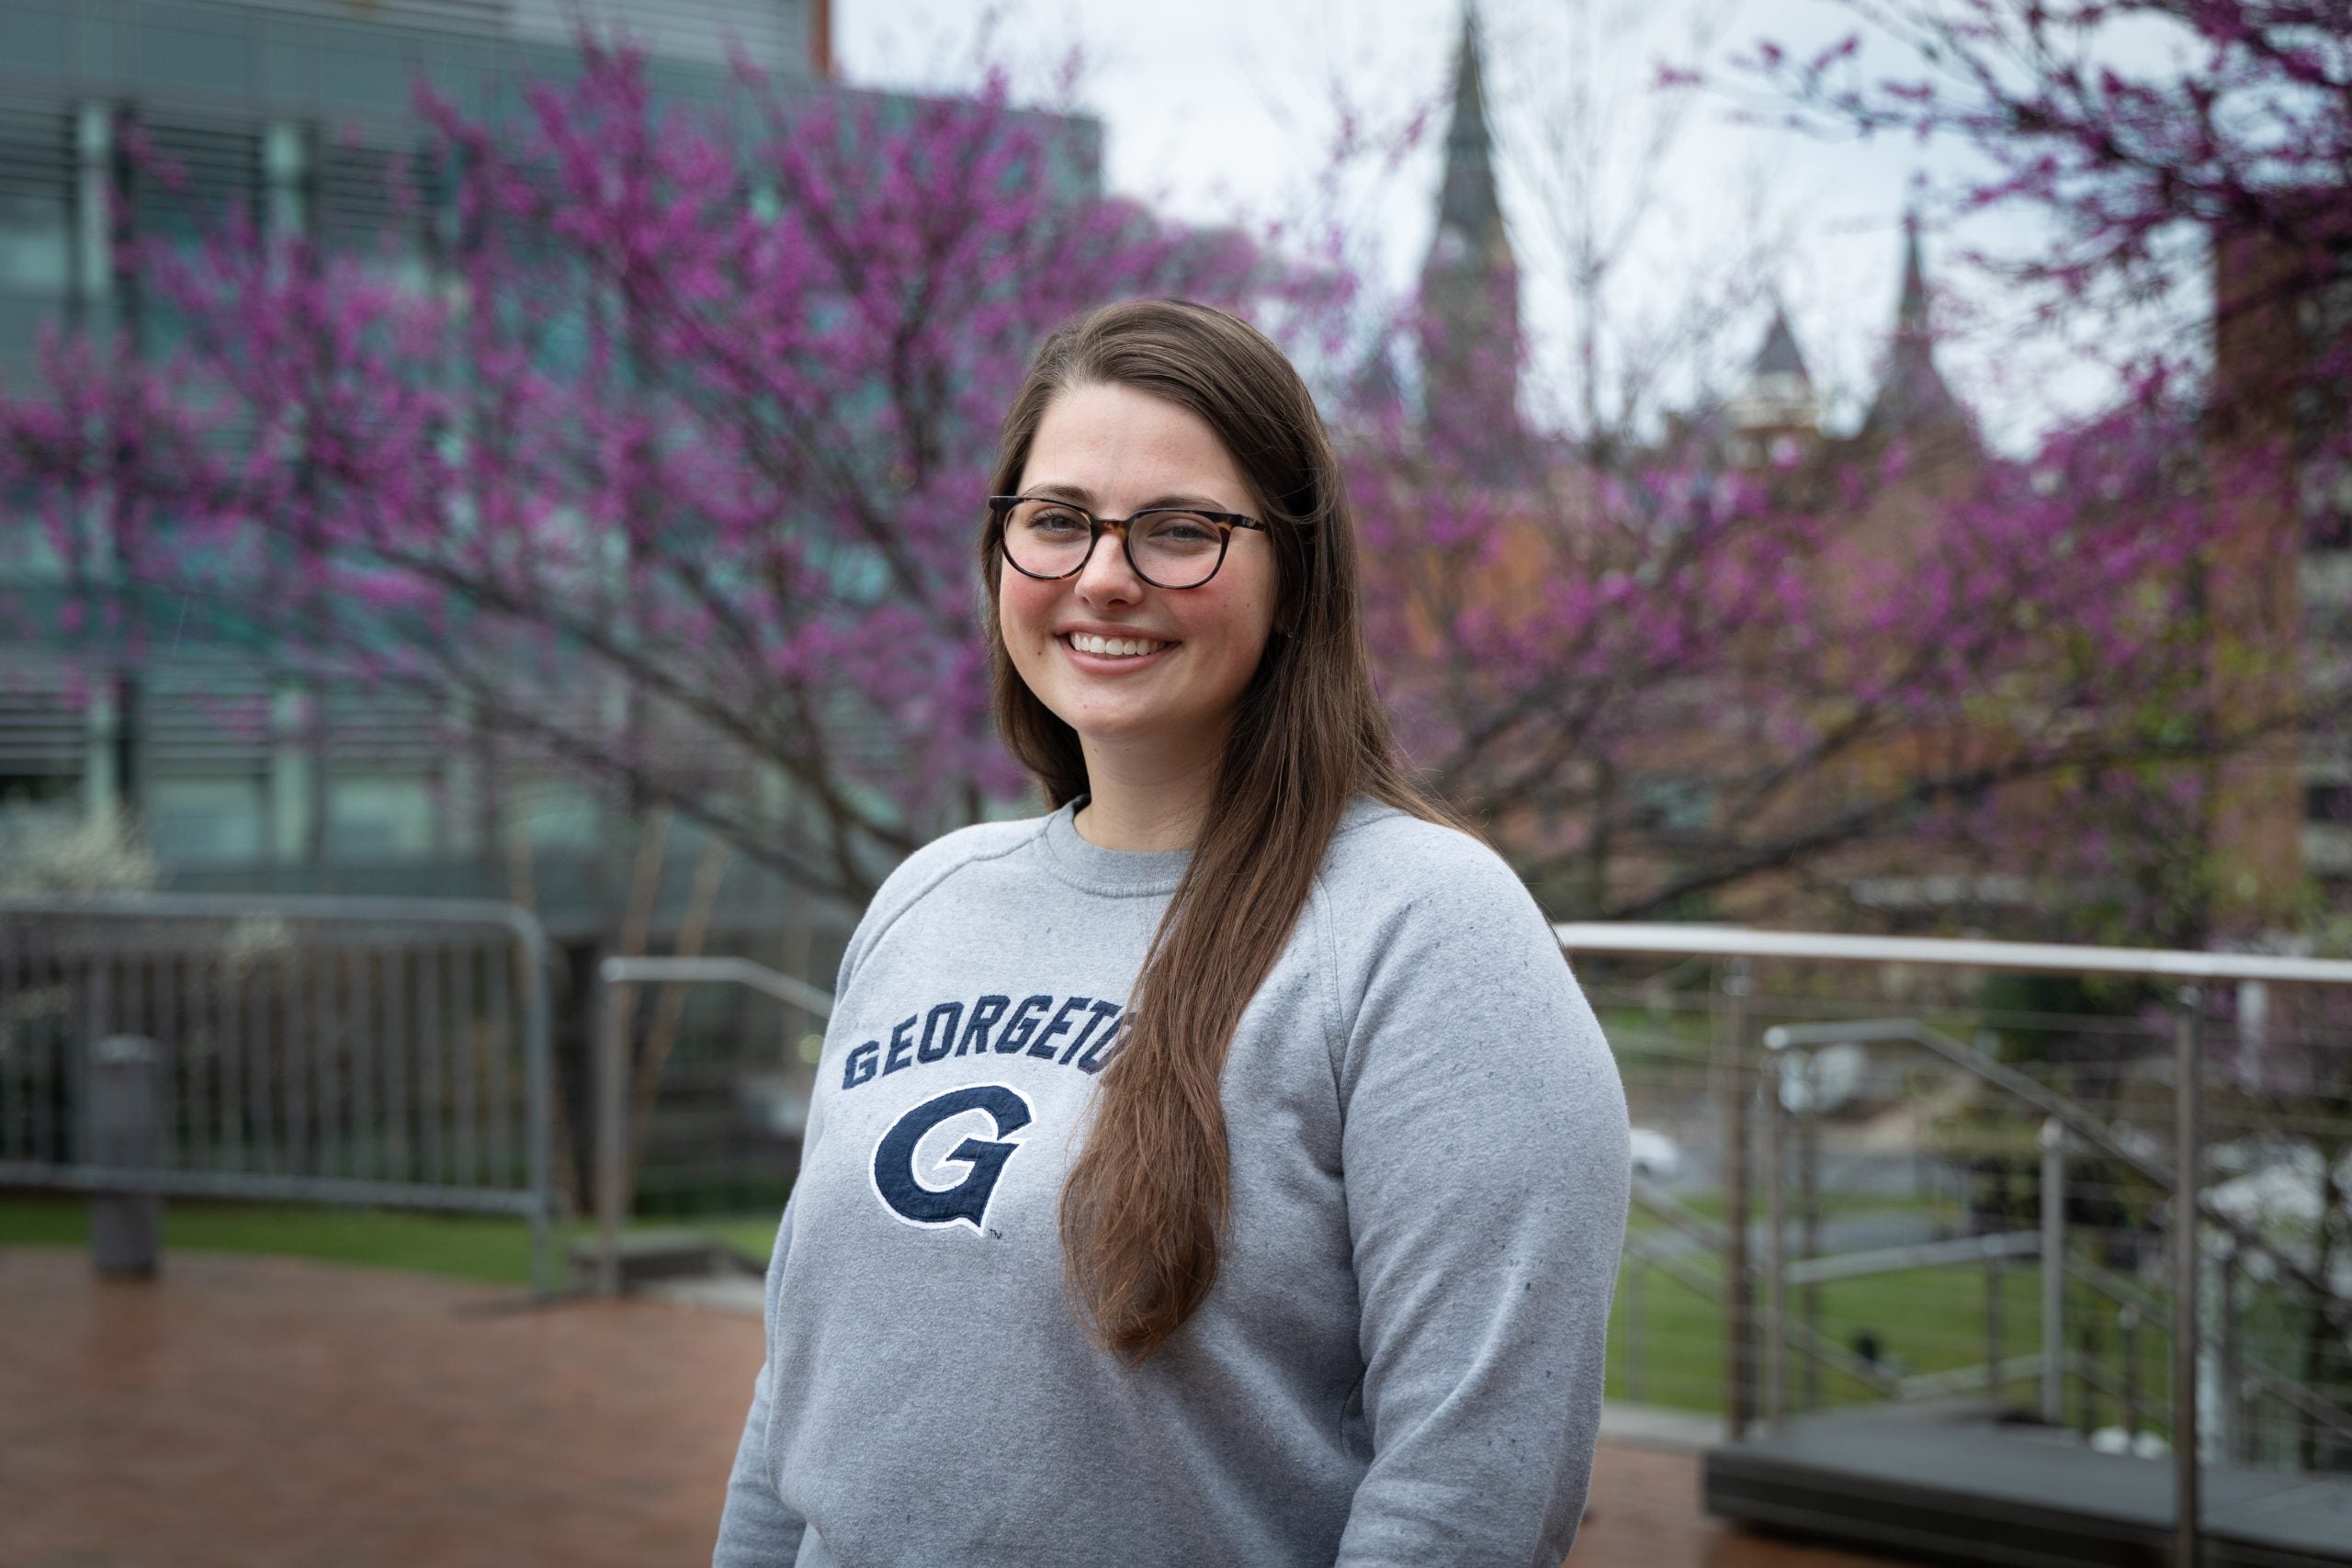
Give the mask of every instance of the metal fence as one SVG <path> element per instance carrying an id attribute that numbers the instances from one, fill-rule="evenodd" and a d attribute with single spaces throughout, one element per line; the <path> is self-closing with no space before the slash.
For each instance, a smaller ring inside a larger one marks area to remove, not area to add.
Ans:
<path id="1" fill-rule="evenodd" d="M 1722 1413 L 1728 1433 L 1867 1402 L 1970 1397 L 2006 1420 L 2075 1428 L 2096 1446 L 2172 1457 L 2182 1553 L 2197 1550 L 2199 1461 L 2352 1472 L 2352 964 L 2269 956 L 1754 932 L 1704 927 L 1565 925 L 1556 929 L 1617 1052 L 1636 1122 L 1636 1206 L 1619 1287 L 1611 1394 Z"/>
<path id="2" fill-rule="evenodd" d="M 392 1207 L 521 1216 L 530 1224 L 534 1288 L 552 1290 L 551 1086 L 546 938 L 537 919 L 514 905 L 470 901 L 145 894 L 70 899 L 0 898 L 0 1187 Z M 161 1141 L 142 1157 L 102 1145 L 94 1090 L 101 1043 L 128 1037 L 153 1043 L 160 1092 Z"/>

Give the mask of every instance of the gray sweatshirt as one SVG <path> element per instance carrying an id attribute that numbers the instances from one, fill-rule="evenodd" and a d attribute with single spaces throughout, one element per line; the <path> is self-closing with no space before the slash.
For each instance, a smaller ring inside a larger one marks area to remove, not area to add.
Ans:
<path id="1" fill-rule="evenodd" d="M 1586 1495 L 1602 1394 L 1604 1332 L 1629 1198 L 1627 1111 L 1611 1055 L 1536 905 L 1500 858 L 1469 837 L 1359 798 L 1335 835 L 1297 928 L 1240 1021 L 1222 1079 L 1233 1194 L 1218 1276 L 1203 1306 L 1148 1361 L 1131 1369 L 1091 1341 L 1065 1292 L 1057 1202 L 1100 1073 L 1119 1049 L 1123 1007 L 1185 854 L 1105 851 L 1077 834 L 1073 812 L 957 830 L 911 856 L 880 888 L 844 954 L 801 1163 L 766 1278 L 766 1344 L 719 1527 L 718 1568 L 1046 1568 L 1482 1564 L 1556 1568 L 1571 1545 Z"/>

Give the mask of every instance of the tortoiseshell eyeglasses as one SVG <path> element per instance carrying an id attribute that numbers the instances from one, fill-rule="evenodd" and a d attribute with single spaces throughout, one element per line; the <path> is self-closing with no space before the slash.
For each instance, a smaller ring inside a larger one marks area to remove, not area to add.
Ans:
<path id="1" fill-rule="evenodd" d="M 990 496 L 988 502 L 1007 562 L 1025 576 L 1049 581 L 1080 572 L 1105 529 L 1118 529 L 1127 562 L 1137 577 L 1152 586 L 1170 590 L 1201 587 L 1217 573 L 1235 529 L 1269 531 L 1266 523 L 1242 514 L 1193 508 L 1150 508 L 1125 519 L 1099 518 L 1075 503 L 1053 497 Z"/>

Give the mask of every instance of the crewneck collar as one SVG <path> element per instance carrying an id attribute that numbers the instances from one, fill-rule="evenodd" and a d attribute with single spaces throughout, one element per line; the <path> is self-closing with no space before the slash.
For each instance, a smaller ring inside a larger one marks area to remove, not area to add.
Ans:
<path id="1" fill-rule="evenodd" d="M 1043 839 L 1057 873 L 1077 887 L 1111 896 L 1167 895 L 1175 889 L 1189 861 L 1191 851 L 1125 851 L 1103 848 L 1086 840 L 1074 826 L 1074 817 L 1089 797 L 1081 794 L 1046 818 Z"/>
<path id="2" fill-rule="evenodd" d="M 1147 852 L 1111 850 L 1088 841 L 1075 828 L 1074 817 L 1091 797 L 1081 794 L 1044 819 L 1042 839 L 1054 873 L 1080 889 L 1115 897 L 1170 895 L 1177 886 L 1190 859 L 1190 850 Z M 1360 794 L 1351 799 L 1334 832 L 1334 839 L 1367 823 L 1400 812 Z"/>

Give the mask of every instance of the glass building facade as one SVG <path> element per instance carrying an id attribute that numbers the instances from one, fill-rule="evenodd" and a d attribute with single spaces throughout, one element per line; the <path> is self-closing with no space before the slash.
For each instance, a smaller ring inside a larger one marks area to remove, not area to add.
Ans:
<path id="1" fill-rule="evenodd" d="M 375 243 L 401 220 L 390 197 L 392 164 L 424 141 L 413 99 L 420 79 L 472 114 L 492 118 L 519 104 L 516 83 L 576 68 L 571 29 L 580 15 L 647 49 L 649 83 L 662 100 L 718 103 L 730 87 L 734 50 L 779 83 L 824 93 L 825 0 L 7 0 L 0 6 L 0 388 L 34 390 L 42 329 L 129 330 L 145 353 L 169 349 L 174 325 L 157 300 L 131 300 L 109 267 L 108 223 L 119 201 L 140 236 L 191 238 L 234 202 L 274 228 L 308 231 L 328 243 Z M 38 528 L 20 513 L 0 519 L 15 535 L 0 556 L 0 829 L 45 831 L 111 805 L 130 806 L 174 886 L 496 892 L 516 840 L 554 859 L 596 857 L 609 842 L 598 792 L 574 778 L 496 774 L 496 754 L 449 744 L 454 715 L 411 693 L 319 688 L 254 658 L 151 626 L 173 651 L 110 681 L 74 672 L 65 655 L 92 570 L 44 557 Z M 186 174 L 178 190 L 141 179 L 125 145 L 133 136 Z"/>

